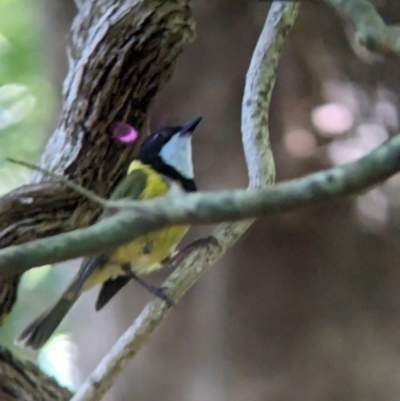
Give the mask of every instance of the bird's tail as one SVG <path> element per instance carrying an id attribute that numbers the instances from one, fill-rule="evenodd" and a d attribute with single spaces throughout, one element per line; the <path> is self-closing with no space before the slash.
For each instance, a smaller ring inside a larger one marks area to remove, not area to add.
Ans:
<path id="1" fill-rule="evenodd" d="M 44 312 L 27 326 L 18 337 L 16 341 L 20 346 L 29 347 L 36 350 L 42 347 L 51 336 L 80 295 L 74 291 L 74 282 L 73 282 L 54 305 Z"/>

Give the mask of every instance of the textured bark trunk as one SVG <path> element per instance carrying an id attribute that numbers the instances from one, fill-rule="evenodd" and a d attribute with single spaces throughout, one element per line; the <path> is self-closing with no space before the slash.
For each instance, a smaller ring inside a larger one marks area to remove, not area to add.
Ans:
<path id="1" fill-rule="evenodd" d="M 81 9 L 73 23 L 68 48 L 69 67 L 63 90 L 61 115 L 56 129 L 49 139 L 41 158 L 41 167 L 65 176 L 103 196 L 108 196 L 125 172 L 136 146 L 117 147 L 110 131 L 111 123 L 125 120 L 141 131 L 146 133 L 149 107 L 160 89 L 170 77 L 184 45 L 194 38 L 194 24 L 187 0 L 166 1 L 161 4 L 145 0 L 140 0 L 127 4 L 121 0 L 99 0 L 95 1 L 80 1 Z M 34 174 L 31 185 L 26 185 L 4 196 L 0 201 L 0 246 L 5 247 L 85 226 L 93 222 L 99 212 L 99 207 L 57 184 L 50 182 L 39 174 Z M 0 390 L 8 400 L 30 399 L 35 400 L 57 400 L 70 398 L 70 394 L 43 375 L 31 364 L 8 358 L 7 350 L 2 350 L 3 358 L 0 362 Z M 15 304 L 20 276 L 3 279 L 0 284 L 0 317 L 3 322 Z M 45 6 L 48 13 L 58 20 L 59 15 L 70 12 L 70 4 L 64 1 L 56 5 L 51 2 Z M 63 36 L 64 24 L 60 23 L 51 40 L 56 44 Z M 59 50 L 53 49 L 54 64 L 58 65 Z"/>

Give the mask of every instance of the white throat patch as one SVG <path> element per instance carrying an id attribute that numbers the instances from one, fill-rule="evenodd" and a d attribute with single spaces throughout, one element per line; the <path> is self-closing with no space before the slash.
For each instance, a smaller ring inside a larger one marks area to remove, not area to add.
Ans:
<path id="1" fill-rule="evenodd" d="M 174 134 L 171 138 L 163 147 L 160 152 L 160 156 L 164 163 L 172 167 L 185 178 L 190 179 L 194 179 L 194 172 L 192 158 L 192 147 L 191 143 L 192 135 L 186 135 Z"/>

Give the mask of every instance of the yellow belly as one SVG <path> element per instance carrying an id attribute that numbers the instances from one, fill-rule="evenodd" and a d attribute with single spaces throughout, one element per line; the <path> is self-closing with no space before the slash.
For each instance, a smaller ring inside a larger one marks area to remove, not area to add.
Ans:
<path id="1" fill-rule="evenodd" d="M 110 254 L 109 261 L 119 265 L 130 262 L 132 271 L 138 274 L 146 274 L 160 267 L 160 262 L 171 254 L 182 239 L 188 230 L 190 226 L 175 226 L 159 230 L 140 237 L 131 243 L 117 249 Z M 147 184 L 145 189 L 139 199 L 149 199 L 164 195 L 168 192 L 169 188 L 168 179 L 153 171 L 147 166 L 138 161 L 133 161 L 129 168 L 129 172 L 139 169 L 147 172 Z"/>
<path id="2" fill-rule="evenodd" d="M 130 263 L 132 271 L 139 275 L 149 274 L 163 266 L 159 263 L 172 254 L 188 230 L 190 226 L 173 226 L 153 232 L 138 238 L 134 241 L 116 249 L 110 254 L 108 263 L 96 269 L 87 280 L 82 287 L 82 292 L 87 290 L 98 284 L 106 281 L 111 278 L 115 278 L 124 274 L 121 268 L 122 264 Z"/>
<path id="3" fill-rule="evenodd" d="M 154 270 L 160 268 L 160 262 L 174 252 L 174 250 L 188 230 L 190 226 L 175 226 L 159 230 L 138 238 L 133 242 L 117 249 L 110 254 L 110 263 L 120 264 L 131 263 L 131 270 L 139 275 L 143 274 L 147 274 Z"/>
<path id="4" fill-rule="evenodd" d="M 132 242 L 116 249 L 108 255 L 108 262 L 104 265 L 97 267 L 87 279 L 82 287 L 82 291 L 86 291 L 95 285 L 124 274 L 120 266 L 129 263 L 133 272 L 139 275 L 147 274 L 161 267 L 160 262 L 172 254 L 190 227 L 186 226 L 175 226 L 155 231 L 138 238 Z M 169 184 L 168 179 L 150 169 L 149 167 L 136 160 L 131 163 L 128 174 L 137 169 L 147 172 L 147 183 L 139 198 L 145 200 L 165 195 L 169 189 Z"/>

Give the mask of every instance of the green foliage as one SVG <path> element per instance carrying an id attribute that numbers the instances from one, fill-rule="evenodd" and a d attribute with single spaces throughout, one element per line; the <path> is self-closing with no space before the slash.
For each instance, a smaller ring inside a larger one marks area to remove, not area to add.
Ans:
<path id="1" fill-rule="evenodd" d="M 5 157 L 10 156 L 27 160 L 36 160 L 45 140 L 46 123 L 55 111 L 54 105 L 55 101 L 53 91 L 46 72 L 46 57 L 44 57 L 44 47 L 42 41 L 41 29 L 40 2 L 28 0 L 1 0 L 0 5 L 0 171 L 1 175 L 0 184 L 0 193 L 4 193 L 27 180 L 29 172 L 24 169 L 11 166 L 4 162 Z"/>
<path id="2" fill-rule="evenodd" d="M 27 169 L 6 162 L 4 158 L 9 157 L 36 162 L 45 142 L 49 123 L 56 110 L 56 98 L 49 79 L 47 56 L 45 49 L 46 39 L 41 27 L 46 21 L 42 14 L 43 6 L 39 0 L 0 0 L 0 195 L 28 181 L 31 172 Z M 12 346 L 13 339 L 22 326 L 31 319 L 33 311 L 37 312 L 50 302 L 52 291 L 56 292 L 61 284 L 60 275 L 53 271 L 44 268 L 34 270 L 23 278 L 19 294 L 17 306 L 0 331 L 0 342 L 8 347 Z M 50 282 L 46 280 L 50 275 L 54 284 L 49 286 Z M 14 348 L 19 354 L 23 351 Z M 38 290 L 41 295 L 37 296 Z"/>

